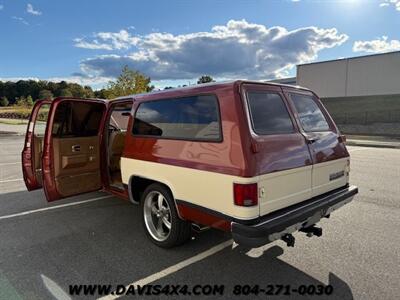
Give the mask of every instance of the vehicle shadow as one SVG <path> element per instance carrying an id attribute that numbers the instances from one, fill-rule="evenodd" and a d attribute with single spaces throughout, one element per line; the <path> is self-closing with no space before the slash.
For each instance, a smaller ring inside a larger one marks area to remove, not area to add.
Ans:
<path id="1" fill-rule="evenodd" d="M 348 284 L 330 271 L 328 277 L 328 282 L 323 282 L 279 258 L 284 253 L 284 249 L 277 245 L 273 245 L 254 249 L 238 246 L 232 250 L 228 249 L 212 259 L 216 262 L 220 259 L 225 262 L 223 264 L 219 263 L 221 273 L 225 274 L 223 281 L 226 286 L 228 291 L 233 291 L 235 284 L 241 285 L 258 286 L 264 289 L 269 290 L 270 294 L 260 293 L 259 297 L 266 298 L 272 297 L 274 299 L 303 298 L 310 299 L 314 298 L 323 299 L 353 299 L 352 290 Z M 303 293 L 298 290 L 300 286 L 325 288 L 329 285 L 332 286 L 332 293 L 319 295 Z M 283 291 L 278 292 L 278 285 L 289 286 L 291 291 L 285 295 Z M 237 299 L 243 298 L 248 299 L 253 297 L 243 295 Z M 214 279 L 218 282 L 218 276 Z M 316 258 L 315 262 L 317 265 L 318 261 Z M 212 282 L 212 278 L 207 278 Z M 299 247 L 298 251 L 302 251 Z"/>
<path id="2" fill-rule="evenodd" d="M 43 279 L 67 293 L 69 284 L 99 284 L 126 285 L 137 281 L 205 251 L 212 247 L 230 239 L 230 235 L 216 230 L 209 230 L 200 234 L 194 234 L 194 238 L 184 245 L 170 249 L 161 249 L 150 242 L 144 232 L 139 207 L 117 198 L 112 197 L 97 201 L 74 206 L 64 207 L 16 217 L 0 220 L 0 271 L 3 276 L 22 298 L 32 298 L 49 299 L 53 298 L 49 288 L 43 283 Z M 231 292 L 236 284 L 244 284 L 265 286 L 269 284 L 289 285 L 293 288 L 297 288 L 301 285 L 333 285 L 333 294 L 329 296 L 315 296 L 321 299 L 353 299 L 352 292 L 348 284 L 333 274 L 329 273 L 329 282 L 324 283 L 280 258 L 284 250 L 278 246 L 251 250 L 238 246 L 233 248 L 228 247 L 219 252 L 158 280 L 153 284 L 187 284 L 191 286 L 198 284 L 224 284 L 227 290 L 221 298 L 250 299 L 254 296 L 236 296 Z M 13 201 L 18 207 L 7 207 L 8 214 L 29 210 L 22 205 L 23 201 L 34 203 L 30 209 L 40 208 L 39 202 L 43 201 L 42 207 L 57 205 L 54 203 L 46 204 L 41 192 L 30 193 L 23 191 L 1 195 L 4 199 L 0 203 L 0 211 L 3 216 L 2 205 L 10 206 Z M 275 299 L 299 298 L 299 294 L 293 293 L 289 296 L 285 295 L 272 296 Z M 83 200 L 77 197 L 65 199 L 62 203 Z M 86 200 L 95 196 L 107 195 L 102 193 L 85 195 Z M 271 296 L 262 295 L 264 299 Z M 306 299 L 313 298 L 307 294 Z M 303 251 L 299 245 L 298 251 Z"/>

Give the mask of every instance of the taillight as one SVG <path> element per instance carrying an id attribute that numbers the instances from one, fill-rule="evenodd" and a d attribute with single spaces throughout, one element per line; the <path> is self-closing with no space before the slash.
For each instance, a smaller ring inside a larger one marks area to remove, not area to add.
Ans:
<path id="1" fill-rule="evenodd" d="M 258 204 L 258 188 L 257 183 L 249 184 L 240 184 L 234 183 L 234 201 L 235 205 L 247 207 L 252 206 L 254 206 Z"/>

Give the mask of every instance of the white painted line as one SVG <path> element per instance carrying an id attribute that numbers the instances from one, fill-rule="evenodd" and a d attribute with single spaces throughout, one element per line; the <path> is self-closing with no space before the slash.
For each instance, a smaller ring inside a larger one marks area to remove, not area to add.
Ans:
<path id="1" fill-rule="evenodd" d="M 48 291 L 58 300 L 70 300 L 72 299 L 56 282 L 46 276 L 42 274 L 41 273 L 41 277 L 44 284 Z"/>
<path id="2" fill-rule="evenodd" d="M 21 164 L 21 162 L 14 162 L 10 163 L 0 163 L 0 166 L 10 165 Z"/>
<path id="3" fill-rule="evenodd" d="M 104 196 L 90 199 L 81 201 L 64 204 L 60 205 L 42 208 L 13 214 L 2 216 L 0 216 L 0 220 L 23 216 L 40 212 L 57 209 L 71 206 L 75 206 L 81 204 L 88 203 L 108 198 L 115 197 L 111 195 L 106 195 L 108 196 Z"/>
<path id="4" fill-rule="evenodd" d="M 359 147 L 361 148 L 350 149 L 347 151 L 351 153 L 352 152 L 360 151 L 364 150 L 368 150 L 371 148 L 363 147 Z"/>
<path id="5" fill-rule="evenodd" d="M 128 286 L 132 285 L 136 287 L 138 285 L 144 285 L 149 284 L 153 282 L 176 272 L 188 266 L 204 259 L 228 247 L 233 245 L 233 241 L 234 240 L 230 239 L 211 248 L 194 256 L 165 269 L 161 271 L 139 280 L 132 283 Z M 108 295 L 97 299 L 100 300 L 109 300 L 116 299 L 125 295 Z"/>
<path id="6" fill-rule="evenodd" d="M 23 178 L 18 178 L 20 179 L 13 179 L 0 181 L 0 183 L 14 182 L 19 181 L 23 181 Z"/>

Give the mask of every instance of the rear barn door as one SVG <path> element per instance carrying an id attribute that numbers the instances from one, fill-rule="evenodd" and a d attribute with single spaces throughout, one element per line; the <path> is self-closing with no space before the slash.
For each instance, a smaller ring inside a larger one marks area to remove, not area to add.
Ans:
<path id="1" fill-rule="evenodd" d="M 24 147 L 22 153 L 22 163 L 23 177 L 28 191 L 38 189 L 42 187 L 42 159 L 41 161 L 43 146 L 43 140 L 46 127 L 46 123 L 51 102 L 50 100 L 40 100 L 36 101 L 31 113 L 25 139 Z"/>
<path id="2" fill-rule="evenodd" d="M 106 107 L 106 103 L 99 100 L 71 99 L 64 99 L 60 98 L 55 100 L 51 107 L 49 115 L 49 122 L 46 131 L 43 156 L 43 176 L 45 193 L 48 201 L 53 201 L 58 199 L 101 189 L 102 187 L 100 167 L 100 147 L 102 140 L 102 131 Z"/>
<path id="3" fill-rule="evenodd" d="M 245 84 L 243 89 L 244 91 L 243 99 L 247 99 L 247 108 L 250 122 L 252 136 L 256 144 L 258 149 L 254 155 L 254 160 L 257 165 L 257 172 L 260 176 L 259 187 L 266 191 L 264 196 L 259 198 L 260 204 L 260 215 L 265 215 L 271 212 L 306 200 L 311 197 L 312 179 L 312 162 L 308 148 L 303 136 L 294 122 L 286 100 L 279 86 L 274 86 L 255 84 Z"/>
<path id="4" fill-rule="evenodd" d="M 318 98 L 310 92 L 306 91 L 302 92 L 297 91 L 295 92 L 289 92 L 288 95 L 296 112 L 297 121 L 308 144 L 313 162 L 312 179 L 312 196 L 316 196 L 346 185 L 348 181 L 348 161 L 349 156 L 338 129 Z"/>

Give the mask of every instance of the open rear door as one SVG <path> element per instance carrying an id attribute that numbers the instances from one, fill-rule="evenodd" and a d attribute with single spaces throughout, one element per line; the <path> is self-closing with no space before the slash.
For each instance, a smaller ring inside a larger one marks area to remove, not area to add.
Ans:
<path id="1" fill-rule="evenodd" d="M 40 100 L 36 101 L 31 113 L 26 133 L 24 147 L 21 156 L 23 176 L 28 191 L 34 190 L 42 187 L 42 161 L 43 141 L 51 100 Z"/>
<path id="2" fill-rule="evenodd" d="M 101 172 L 101 153 L 100 149 L 102 141 L 104 121 L 107 104 L 106 101 L 90 99 L 74 99 L 58 98 L 53 101 L 50 109 L 48 125 L 46 129 L 44 144 L 42 164 L 43 164 L 43 184 L 47 200 L 52 201 L 70 196 L 97 190 L 102 189 Z"/>

